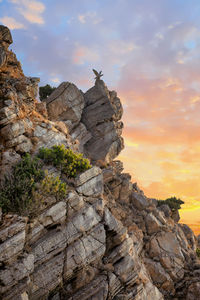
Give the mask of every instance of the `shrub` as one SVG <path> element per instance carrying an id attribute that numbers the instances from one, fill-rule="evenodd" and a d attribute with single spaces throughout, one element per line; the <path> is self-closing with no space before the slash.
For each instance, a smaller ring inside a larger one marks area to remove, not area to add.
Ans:
<path id="1" fill-rule="evenodd" d="M 197 248 L 196 251 L 197 257 L 200 258 L 200 248 Z"/>
<path id="2" fill-rule="evenodd" d="M 52 87 L 48 84 L 44 85 L 46 86 L 39 87 L 39 93 L 40 99 L 41 101 L 47 98 L 56 88 L 54 87 Z"/>
<path id="3" fill-rule="evenodd" d="M 159 207 L 160 206 L 164 204 L 167 204 L 173 212 L 174 211 L 175 211 L 181 208 L 181 205 L 184 204 L 184 200 L 183 202 L 181 199 L 174 197 L 170 197 L 172 198 L 168 198 L 165 200 L 158 200 L 157 202 Z"/>
<path id="4" fill-rule="evenodd" d="M 67 148 L 63 145 L 56 146 L 56 145 L 51 148 L 52 149 L 46 148 L 41 148 L 39 151 L 39 158 L 40 158 L 46 163 L 51 164 L 60 168 L 63 173 L 70 178 L 74 178 L 80 173 L 91 168 L 91 166 L 89 160 L 83 157 L 83 154 L 79 153 L 74 153 L 71 149 Z"/>
<path id="5" fill-rule="evenodd" d="M 27 213 L 32 205 L 32 191 L 36 188 L 36 183 L 44 178 L 44 173 L 41 169 L 42 165 L 38 158 L 33 158 L 27 153 L 17 165 L 13 167 L 11 175 L 6 177 L 4 183 L 0 189 L 0 208 L 1 206 L 4 213 L 9 211 L 13 212 L 17 212 L 21 214 L 27 214 Z"/>
<path id="6" fill-rule="evenodd" d="M 48 171 L 45 171 L 45 176 L 43 180 L 42 180 L 38 189 L 41 194 L 45 197 L 46 196 L 53 196 L 57 199 L 55 200 L 60 200 L 66 197 L 67 188 L 66 183 L 62 182 L 61 181 L 59 178 L 48 174 Z"/>
<path id="7" fill-rule="evenodd" d="M 0 188 L 0 205 L 4 213 L 11 212 L 18 213 L 21 215 L 30 215 L 37 209 L 41 206 L 45 199 L 49 196 L 54 196 L 58 200 L 65 198 L 67 188 L 65 183 L 62 183 L 58 177 L 49 176 L 47 172 L 45 172 L 41 169 L 43 165 L 42 161 L 37 158 L 33 158 L 27 153 L 17 165 L 13 167 L 13 171 L 11 176 L 5 178 L 4 184 Z"/>

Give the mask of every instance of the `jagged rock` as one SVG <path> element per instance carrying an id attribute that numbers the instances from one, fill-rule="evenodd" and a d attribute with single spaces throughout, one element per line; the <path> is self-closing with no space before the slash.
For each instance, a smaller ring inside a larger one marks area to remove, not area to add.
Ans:
<path id="1" fill-rule="evenodd" d="M 121 136 L 121 129 L 123 125 L 122 122 L 116 122 L 121 118 L 122 112 L 122 108 L 119 103 L 119 100 L 115 100 L 111 99 L 109 92 L 107 88 L 102 80 L 98 80 L 95 84 L 95 86 L 86 92 L 84 96 L 86 105 L 83 111 L 82 118 L 82 123 L 86 126 L 87 130 L 91 133 L 92 137 L 85 145 L 85 150 L 91 159 L 95 161 L 101 160 L 107 162 L 111 162 L 120 152 L 123 148 L 123 139 L 119 136 Z"/>
<path id="2" fill-rule="evenodd" d="M 159 205 L 158 209 L 164 212 L 165 216 L 169 218 L 170 217 L 172 213 L 171 210 L 168 205 L 164 204 L 160 206 Z"/>
<path id="3" fill-rule="evenodd" d="M 184 275 L 184 257 L 182 253 L 180 245 L 175 234 L 171 232 L 161 232 L 155 237 L 150 241 L 149 252 L 151 258 L 156 258 L 161 261 L 160 262 L 163 268 L 168 270 L 169 273 L 172 278 L 176 280 L 177 278 L 181 279 Z"/>
<path id="4" fill-rule="evenodd" d="M 32 278 L 33 283 L 31 289 L 30 295 L 30 299 L 34 300 L 43 299 L 44 296 L 48 297 L 49 291 L 50 291 L 57 287 L 62 281 L 62 273 L 64 262 L 64 254 L 63 252 L 53 257 L 52 259 L 41 265 L 36 268 L 33 274 L 33 280 Z"/>
<path id="5" fill-rule="evenodd" d="M 151 213 L 147 215 L 145 219 L 147 230 L 150 235 L 157 232 L 161 229 L 162 225 L 162 223 Z"/>
<path id="6" fill-rule="evenodd" d="M 66 247 L 67 238 L 65 232 L 61 230 L 57 229 L 52 229 L 43 237 L 36 242 L 36 243 L 32 245 L 32 249 L 35 259 L 34 263 L 38 265 L 50 259 L 65 249 Z"/>
<path id="7" fill-rule="evenodd" d="M 62 223 L 65 221 L 66 217 L 66 202 L 62 201 L 55 204 L 55 205 L 49 208 L 45 211 L 38 217 L 38 221 L 45 227 L 46 226 L 48 226 L 52 224 Z"/>
<path id="8" fill-rule="evenodd" d="M 83 208 L 84 204 L 83 197 L 79 196 L 75 191 L 70 191 L 67 196 L 67 216 L 70 217 L 71 217 Z"/>
<path id="9" fill-rule="evenodd" d="M 133 191 L 132 194 L 132 199 L 131 199 L 133 204 L 137 209 L 142 210 L 149 207 L 151 204 L 151 203 L 150 199 L 147 198 L 143 195 L 139 193 Z"/>
<path id="10" fill-rule="evenodd" d="M 71 122 L 71 126 L 70 130 L 76 126 L 80 121 L 82 112 L 84 105 L 84 99 L 82 94 L 75 85 L 69 82 L 62 82 L 64 83 L 60 84 L 58 88 L 45 100 L 47 105 L 47 109 L 50 120 L 56 121 L 60 120 L 61 121 L 66 121 L 70 120 Z"/>
<path id="11" fill-rule="evenodd" d="M 79 175 L 76 179 L 76 190 L 80 193 L 86 196 L 98 196 L 102 194 L 103 192 L 103 178 L 102 173 L 100 168 L 96 167 L 92 167 L 92 168 Z"/>
<path id="12" fill-rule="evenodd" d="M 93 88 L 83 94 L 74 84 L 64 82 L 42 104 L 36 100 L 39 78 L 24 77 L 22 69 L 13 52 L 7 49 L 12 40 L 8 28 L 0 26 L 0 66 L 1 70 L 0 107 L 0 156 L 1 180 L 5 174 L 11 175 L 11 168 L 20 158 L 23 152 L 29 152 L 36 154 L 40 147 L 51 147 L 56 144 L 63 144 L 75 151 L 79 149 L 97 165 L 79 175 L 75 180 L 67 179 L 56 167 L 44 166 L 52 176 L 57 176 L 68 183 L 67 197 L 61 201 L 52 196 L 47 197 L 32 217 L 24 218 L 0 213 L 0 299 L 5 300 L 35 300 L 46 299 L 61 300 L 65 299 L 76 300 L 80 299 L 131 300 L 146 300 L 181 299 L 198 299 L 200 266 L 195 251 L 197 242 L 191 230 L 186 225 L 177 225 L 178 215 L 174 217 L 168 207 L 158 207 L 157 199 L 148 199 L 136 184 L 132 184 L 130 174 L 123 174 L 123 164 L 119 161 L 111 161 L 123 149 L 123 141 L 121 137 L 123 124 L 120 120 L 123 112 L 120 101 L 115 91 L 110 92 L 102 80 L 98 77 Z M 53 121 L 48 120 L 46 106 L 50 117 Z"/>
<path id="13" fill-rule="evenodd" d="M 159 288 L 161 289 L 164 294 L 174 294 L 175 292 L 173 281 L 170 277 L 169 275 L 164 269 L 159 262 L 156 262 L 150 259 L 145 259 L 145 264 L 150 275 L 154 284 Z"/>
<path id="14" fill-rule="evenodd" d="M 90 132 L 88 131 L 87 130 L 84 124 L 80 122 L 78 126 L 72 129 L 71 136 L 74 140 L 78 140 L 79 142 L 79 151 L 82 152 L 83 152 L 84 146 L 91 138 L 92 137 Z"/>
<path id="15" fill-rule="evenodd" d="M 0 69 L 3 65 L 4 67 L 5 62 L 6 64 L 7 57 L 6 53 L 3 47 L 0 47 Z"/>
<path id="16" fill-rule="evenodd" d="M 90 234 L 86 236 L 81 238 L 74 243 L 67 247 L 66 252 L 66 259 L 64 269 L 64 277 L 67 281 L 68 280 L 73 276 L 74 271 L 83 268 L 85 264 L 86 265 L 94 261 L 98 261 L 104 255 L 105 251 L 105 237 L 106 239 L 105 233 L 104 226 L 100 224 L 95 227 L 90 233 Z"/>
<path id="17" fill-rule="evenodd" d="M 189 227 L 188 225 L 184 224 L 179 224 L 179 225 L 184 233 L 191 248 L 195 251 L 196 251 L 196 245 L 195 236 L 193 232 Z"/>
<path id="18" fill-rule="evenodd" d="M 1 282 L 0 293 L 4 293 L 8 290 L 12 288 L 12 286 L 17 284 L 18 282 L 19 281 L 25 277 L 26 277 L 31 273 L 33 272 L 34 268 L 34 256 L 31 254 L 27 255 L 26 255 L 17 262 L 10 266 L 8 266 L 3 270 L 0 271 L 0 280 Z"/>
<path id="19" fill-rule="evenodd" d="M 5 43 L 9 45 L 8 46 L 13 43 L 12 37 L 9 29 L 7 29 L 9 28 L 3 25 L 0 25 L 0 44 L 6 45 L 5 44 Z"/>
<path id="20" fill-rule="evenodd" d="M 22 252 L 24 246 L 25 240 L 25 230 L 23 230 L 12 236 L 7 240 L 3 242 L 0 246 L 0 262 L 3 262 L 14 259 L 16 257 Z M 1 231 L 0 233 L 1 235 Z"/>
<path id="21" fill-rule="evenodd" d="M 11 123 L 1 129 L 1 134 L 5 139 L 6 140 L 10 140 L 18 136 L 23 134 L 25 131 L 25 126 L 23 121 L 21 119 L 20 121 L 13 123 Z"/>
<path id="22" fill-rule="evenodd" d="M 96 225 L 100 222 L 101 218 L 96 212 L 93 208 L 92 206 L 87 206 L 81 213 L 81 211 L 72 218 L 70 222 L 69 221 L 66 227 L 67 242 L 69 244 L 73 242 L 83 234 L 83 232 L 86 232 Z"/>
<path id="23" fill-rule="evenodd" d="M 100 276 L 98 277 L 88 285 L 84 287 L 85 288 L 75 294 L 71 297 L 70 296 L 69 300 L 80 300 L 78 299 L 87 300 L 91 299 L 98 300 L 105 300 L 107 299 L 108 291 L 108 284 L 106 280 L 106 276 Z"/>

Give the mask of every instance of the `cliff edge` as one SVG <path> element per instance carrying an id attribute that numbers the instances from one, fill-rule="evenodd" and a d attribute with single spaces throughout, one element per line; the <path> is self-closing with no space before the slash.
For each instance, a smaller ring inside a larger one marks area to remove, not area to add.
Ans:
<path id="1" fill-rule="evenodd" d="M 73 83 L 64 82 L 42 103 L 36 99 L 39 79 L 24 76 L 21 66 L 13 52 L 8 49 L 13 40 L 8 28 L 0 25 L 0 175 L 1 185 L 5 184 L 5 176 L 12 176 L 13 167 L 29 152 L 33 158 L 42 147 L 50 149 L 55 145 L 63 145 L 67 148 L 80 152 L 91 161 L 92 165 L 89 169 L 79 174 L 71 181 L 62 174 L 62 169 L 48 164 L 43 167 L 68 185 L 66 196 L 62 199 L 52 196 L 47 199 L 33 216 L 10 213 L 1 213 L 0 234 L 0 299 L 33 300 L 41 299 L 64 300 L 112 300 L 158 300 L 165 299 L 198 300 L 200 293 L 200 263 L 196 255 L 196 238 L 190 228 L 175 221 L 169 208 L 159 209 L 156 200 L 147 198 L 137 185 L 131 182 L 131 176 L 123 171 L 123 163 L 115 159 L 123 148 L 122 128 L 124 124 L 120 121 L 123 112 L 122 105 L 115 91 L 109 91 L 103 80 L 97 79 L 94 86 L 84 94 Z"/>

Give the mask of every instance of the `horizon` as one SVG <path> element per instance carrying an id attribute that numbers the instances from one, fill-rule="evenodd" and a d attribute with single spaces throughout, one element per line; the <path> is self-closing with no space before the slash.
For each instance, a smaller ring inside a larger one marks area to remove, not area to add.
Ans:
<path id="1" fill-rule="evenodd" d="M 104 1 L 75 0 L 72 4 L 62 0 L 58 1 L 0 0 L 0 23 L 10 28 L 13 38 L 13 43 L 10 47 L 16 54 L 26 76 L 41 77 L 41 86 L 47 84 L 57 86 L 64 81 L 70 81 L 85 91 L 94 84 L 94 75 L 91 69 L 102 70 L 104 75 L 103 79 L 110 90 L 115 89 L 122 102 L 124 110 L 123 120 L 124 124 L 123 136 L 125 140 L 125 148 L 118 157 L 124 162 L 125 172 L 131 173 L 133 182 L 137 182 L 148 197 L 162 199 L 174 196 L 182 199 L 185 203 L 180 211 L 181 217 L 180 222 L 188 224 L 196 234 L 200 234 L 200 185 L 199 181 L 200 173 L 199 153 L 200 149 L 200 24 L 198 17 L 200 10 L 200 4 L 197 0 L 187 1 L 176 0 L 171 2 L 163 0 L 158 3 L 154 0 L 115 0 Z"/>

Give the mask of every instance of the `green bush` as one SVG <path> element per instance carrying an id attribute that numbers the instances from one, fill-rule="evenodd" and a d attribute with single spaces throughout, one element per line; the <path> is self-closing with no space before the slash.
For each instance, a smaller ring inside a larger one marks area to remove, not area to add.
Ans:
<path id="1" fill-rule="evenodd" d="M 173 212 L 174 211 L 175 211 L 181 208 L 181 205 L 184 204 L 184 200 L 183 202 L 181 199 L 174 197 L 170 197 L 170 198 L 165 199 L 167 200 L 157 200 L 158 206 L 160 206 L 164 204 L 167 204 Z"/>
<path id="2" fill-rule="evenodd" d="M 200 259 L 200 248 L 197 248 L 196 251 L 197 257 L 199 257 Z"/>
<path id="3" fill-rule="evenodd" d="M 67 189 L 66 183 L 62 182 L 61 181 L 59 178 L 48 174 L 48 171 L 45 171 L 45 176 L 43 180 L 42 180 L 38 189 L 42 196 L 53 196 L 58 200 L 64 199 L 66 195 Z"/>
<path id="4" fill-rule="evenodd" d="M 6 177 L 4 183 L 0 188 L 0 206 L 4 212 L 17 212 L 21 214 L 27 214 L 27 213 L 32 205 L 32 191 L 36 188 L 36 183 L 44 178 L 44 173 L 41 169 L 42 165 L 38 158 L 33 158 L 27 153 L 17 165 L 13 167 L 11 175 Z"/>
<path id="5" fill-rule="evenodd" d="M 70 178 L 74 178 L 80 173 L 91 168 L 91 166 L 89 160 L 84 158 L 82 153 L 75 153 L 70 149 L 64 147 L 66 146 L 62 145 L 56 146 L 56 145 L 51 148 L 52 149 L 46 148 L 41 148 L 39 151 L 39 158 L 41 158 L 45 163 L 55 165 L 53 166 L 59 167 L 64 174 Z"/>
<path id="6" fill-rule="evenodd" d="M 57 88 L 53 87 L 52 87 L 48 84 L 44 85 L 46 86 L 39 87 L 39 93 L 40 99 L 41 101 L 45 99 L 50 95 L 51 95 L 51 93 Z"/>
<path id="7" fill-rule="evenodd" d="M 27 153 L 17 165 L 13 167 L 12 174 L 11 176 L 5 178 L 4 184 L 0 188 L 0 206 L 4 213 L 11 212 L 18 213 L 21 215 L 31 215 L 36 209 L 40 208 L 41 205 L 48 196 L 55 196 L 57 200 L 63 199 L 66 194 L 66 184 L 61 182 L 57 177 L 50 176 L 42 170 L 43 162 L 36 157 L 33 158 Z"/>

